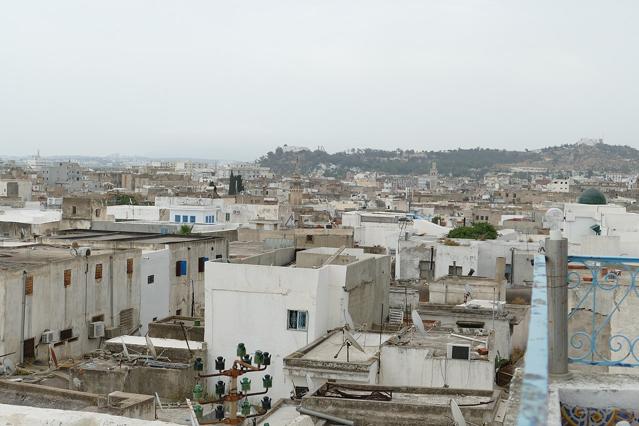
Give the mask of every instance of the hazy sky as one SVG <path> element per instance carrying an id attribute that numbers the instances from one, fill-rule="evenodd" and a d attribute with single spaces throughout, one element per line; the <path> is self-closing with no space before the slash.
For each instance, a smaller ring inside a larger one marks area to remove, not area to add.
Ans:
<path id="1" fill-rule="evenodd" d="M 281 144 L 322 147 L 331 152 L 353 147 L 439 149 L 480 146 L 524 149 L 573 142 L 582 137 L 602 137 L 610 144 L 639 145 L 639 1 L 598 1 L 363 0 L 273 1 L 209 0 L 43 1 L 3 0 L 0 9 L 0 155 L 43 154 L 131 154 L 251 160 Z"/>

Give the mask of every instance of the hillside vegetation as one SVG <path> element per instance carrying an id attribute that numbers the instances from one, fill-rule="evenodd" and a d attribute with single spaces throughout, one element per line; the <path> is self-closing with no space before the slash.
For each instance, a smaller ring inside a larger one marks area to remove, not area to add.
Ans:
<path id="1" fill-rule="evenodd" d="M 553 171 L 580 170 L 596 170 L 630 172 L 637 170 L 636 162 L 639 158 L 639 151 L 631 147 L 608 145 L 604 143 L 594 144 L 575 144 L 550 147 L 535 151 L 514 151 L 482 148 L 435 151 L 394 150 L 390 151 L 371 149 L 357 149 L 331 154 L 321 150 L 305 150 L 294 152 L 278 148 L 261 157 L 258 161 L 260 165 L 269 167 L 278 175 L 291 175 L 297 167 L 300 173 L 339 177 L 343 177 L 347 172 L 377 172 L 381 174 L 404 175 L 421 175 L 429 173 L 432 161 L 436 161 L 439 173 L 443 175 L 462 176 L 481 176 L 489 171 L 509 166 L 530 166 L 547 168 Z"/>

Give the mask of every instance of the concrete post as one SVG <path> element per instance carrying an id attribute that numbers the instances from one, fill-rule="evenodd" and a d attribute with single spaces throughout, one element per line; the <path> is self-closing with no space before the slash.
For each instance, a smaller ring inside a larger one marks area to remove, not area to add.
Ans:
<path id="1" fill-rule="evenodd" d="M 568 289 L 567 285 L 568 261 L 568 242 L 566 238 L 556 239 L 546 238 L 545 247 L 547 259 L 548 305 L 549 349 L 549 374 L 568 374 Z"/>

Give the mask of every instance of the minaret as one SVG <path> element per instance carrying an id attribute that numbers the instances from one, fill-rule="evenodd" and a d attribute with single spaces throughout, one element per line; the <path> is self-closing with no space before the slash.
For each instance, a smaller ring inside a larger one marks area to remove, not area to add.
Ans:
<path id="1" fill-rule="evenodd" d="M 429 189 L 433 191 L 436 187 L 438 182 L 438 172 L 437 168 L 436 161 L 432 161 L 431 166 L 430 175 L 428 180 L 429 184 Z"/>
<path id="2" fill-rule="evenodd" d="M 293 206 L 298 206 L 302 204 L 302 200 L 303 190 L 301 182 L 301 177 L 299 173 L 299 156 L 296 161 L 295 171 L 293 175 L 293 181 L 291 184 L 289 192 L 289 204 Z"/>

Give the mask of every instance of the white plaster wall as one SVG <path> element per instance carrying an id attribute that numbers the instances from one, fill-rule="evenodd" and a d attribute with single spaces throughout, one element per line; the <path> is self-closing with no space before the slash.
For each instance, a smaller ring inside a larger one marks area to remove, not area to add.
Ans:
<path id="1" fill-rule="evenodd" d="M 124 205 L 117 205 L 115 206 L 107 206 L 107 215 L 112 216 L 117 220 L 132 220 L 155 221 L 159 221 L 160 219 L 159 207 L 155 206 L 146 206 Z"/>
<path id="2" fill-rule="evenodd" d="M 169 221 L 175 223 L 179 223 L 175 221 L 175 216 L 180 216 L 180 223 L 184 223 L 191 224 L 190 219 L 191 216 L 195 216 L 195 223 L 200 224 L 206 224 L 205 216 L 213 216 L 214 221 L 217 222 L 217 218 L 219 214 L 219 209 L 215 208 L 194 208 L 182 207 L 180 208 L 170 208 L 170 212 Z M 188 222 L 182 222 L 183 215 L 188 217 Z"/>
<path id="3" fill-rule="evenodd" d="M 450 246 L 443 244 L 438 244 L 435 253 L 435 279 L 448 275 L 448 269 L 455 261 L 457 266 L 462 266 L 462 275 L 467 275 L 471 268 L 475 270 L 475 274 L 477 274 L 478 266 L 478 246 L 476 242 L 472 242 L 468 245 Z"/>
<path id="4" fill-rule="evenodd" d="M 177 426 L 177 424 L 168 422 L 143 420 L 92 412 L 41 408 L 30 406 L 21 406 L 0 404 L 0 424 L 16 426 L 44 426 L 70 424 L 74 425 L 93 426 L 114 426 L 119 425 L 142 426 Z"/>
<path id="5" fill-rule="evenodd" d="M 447 385 L 452 388 L 475 390 L 492 390 L 494 379 L 494 367 L 492 362 L 477 360 L 460 360 L 441 358 L 431 358 L 428 348 L 410 347 L 402 347 L 390 345 L 383 345 L 381 353 L 381 374 L 380 385 L 395 386 L 443 387 Z"/>
<path id="6" fill-rule="evenodd" d="M 283 357 L 306 345 L 321 335 L 317 330 L 326 326 L 326 314 L 317 310 L 319 284 L 321 271 L 317 269 L 287 268 L 279 267 L 206 262 L 205 311 L 205 338 L 211 345 L 207 355 L 209 365 L 214 365 L 214 358 L 222 354 L 227 360 L 227 367 L 236 358 L 235 351 L 238 343 L 243 342 L 251 353 L 258 349 L 272 353 L 272 364 L 268 372 L 273 376 L 273 388 L 269 395 L 274 399 L 289 397 L 293 385 L 286 378 L 282 369 Z M 307 324 L 308 331 L 287 330 L 287 309 L 308 311 Z M 261 378 L 258 374 L 254 381 L 260 389 Z M 214 380 L 210 380 L 209 387 L 213 386 Z M 328 297 L 321 294 L 320 299 Z"/>
<path id="7" fill-rule="evenodd" d="M 145 335 L 148 329 L 148 323 L 154 320 L 152 318 L 164 318 L 170 315 L 170 280 L 169 273 L 172 268 L 168 267 L 170 259 L 170 255 L 169 248 L 155 251 L 144 251 L 142 255 L 141 265 L 140 282 L 141 300 L 140 307 L 141 334 Z M 154 284 L 148 284 L 148 275 L 154 275 Z"/>

